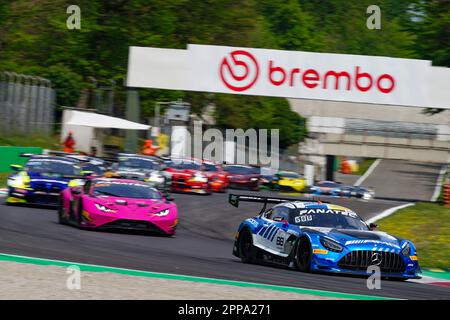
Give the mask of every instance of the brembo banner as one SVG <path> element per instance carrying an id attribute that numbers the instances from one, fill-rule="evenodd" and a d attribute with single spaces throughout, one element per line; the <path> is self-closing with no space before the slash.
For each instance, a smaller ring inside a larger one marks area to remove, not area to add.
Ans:
<path id="1" fill-rule="evenodd" d="M 131 87 L 141 87 L 266 96 L 329 100 L 426 107 L 430 106 L 430 87 L 431 61 L 372 56 L 304 52 L 203 45 L 188 45 L 188 50 L 131 47 L 130 52 L 127 85 Z"/>

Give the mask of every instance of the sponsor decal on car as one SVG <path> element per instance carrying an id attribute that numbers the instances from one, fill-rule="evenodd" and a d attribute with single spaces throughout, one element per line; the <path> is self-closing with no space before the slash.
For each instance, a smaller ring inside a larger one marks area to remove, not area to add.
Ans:
<path id="1" fill-rule="evenodd" d="M 313 253 L 316 254 L 328 254 L 328 250 L 322 249 L 313 249 Z"/>
<path id="2" fill-rule="evenodd" d="M 346 241 L 345 245 L 364 244 L 378 244 L 393 247 L 397 249 L 401 249 L 400 248 L 398 245 L 384 241 L 374 240 L 348 240 L 350 241 Z"/>

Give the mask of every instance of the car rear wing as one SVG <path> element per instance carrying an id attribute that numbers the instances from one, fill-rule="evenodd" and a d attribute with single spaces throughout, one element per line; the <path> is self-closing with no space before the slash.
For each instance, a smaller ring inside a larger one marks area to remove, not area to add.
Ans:
<path id="1" fill-rule="evenodd" d="M 239 207 L 239 203 L 243 201 L 248 202 L 262 203 L 263 206 L 260 212 L 264 212 L 268 203 L 276 204 L 286 202 L 292 202 L 296 201 L 305 202 L 311 202 L 310 200 L 304 200 L 296 198 L 282 198 L 278 197 L 260 196 L 254 195 L 234 194 L 229 194 L 229 203 L 235 207 Z M 329 203 L 321 200 L 317 200 L 312 202 Z"/>

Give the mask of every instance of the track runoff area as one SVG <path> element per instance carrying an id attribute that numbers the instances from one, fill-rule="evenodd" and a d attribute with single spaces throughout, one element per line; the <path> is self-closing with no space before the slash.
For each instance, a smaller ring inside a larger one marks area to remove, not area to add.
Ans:
<path id="1" fill-rule="evenodd" d="M 174 198 L 179 208 L 180 221 L 176 236 L 171 238 L 125 233 L 87 231 L 58 224 L 56 210 L 48 208 L 13 206 L 7 206 L 0 200 L 0 213 L 2 220 L 0 227 L 0 261 L 12 261 L 22 263 L 63 266 L 75 264 L 79 265 L 81 270 L 99 272 L 105 271 L 145 277 L 158 277 L 179 281 L 190 281 L 217 284 L 292 292 L 320 297 L 324 296 L 340 299 L 450 299 L 450 290 L 446 287 L 429 284 L 410 281 L 402 282 L 382 280 L 380 290 L 369 290 L 365 278 L 299 272 L 287 269 L 268 266 L 244 264 L 232 255 L 233 238 L 238 225 L 242 220 L 259 212 L 260 204 L 252 203 L 242 203 L 239 209 L 228 205 L 228 194 L 215 194 L 208 196 L 181 194 L 173 194 Z M 355 199 L 330 198 L 330 202 L 350 208 L 366 220 L 372 219 L 384 211 L 405 204 L 397 201 L 377 200 L 367 201 Z M 275 196 L 280 194 L 267 191 L 261 191 L 254 194 Z M 245 191 L 232 191 L 236 193 L 253 193 Z"/>

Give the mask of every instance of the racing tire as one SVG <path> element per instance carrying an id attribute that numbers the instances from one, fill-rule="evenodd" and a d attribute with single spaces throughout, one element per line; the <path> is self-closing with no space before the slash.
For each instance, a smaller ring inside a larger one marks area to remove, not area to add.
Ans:
<path id="1" fill-rule="evenodd" d="M 256 249 L 253 244 L 252 234 L 251 233 L 248 229 L 243 229 L 239 237 L 238 248 L 239 256 L 242 262 L 245 263 L 255 263 L 256 261 L 255 257 Z"/>
<path id="2" fill-rule="evenodd" d="M 392 281 L 403 282 L 408 280 L 408 278 L 391 277 L 390 277 L 386 277 L 386 280 Z"/>
<path id="3" fill-rule="evenodd" d="M 80 199 L 79 202 L 77 212 L 78 210 L 78 215 L 76 219 L 77 225 L 77 226 L 81 228 L 82 214 L 83 207 L 82 203 L 82 199 Z"/>
<path id="4" fill-rule="evenodd" d="M 302 272 L 308 272 L 310 271 L 312 252 L 311 245 L 308 239 L 306 238 L 301 238 L 298 242 L 296 250 L 295 258 L 294 259 L 295 267 Z"/>

